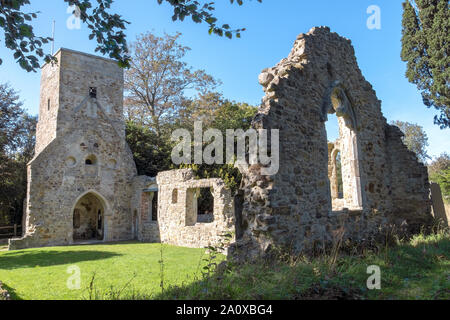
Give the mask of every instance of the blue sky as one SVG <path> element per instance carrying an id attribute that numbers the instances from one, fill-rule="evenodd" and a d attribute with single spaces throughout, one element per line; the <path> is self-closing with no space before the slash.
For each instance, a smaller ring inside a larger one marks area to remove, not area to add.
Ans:
<path id="1" fill-rule="evenodd" d="M 195 68 L 203 69 L 224 83 L 219 89 L 228 99 L 258 105 L 263 95 L 262 87 L 258 84 L 257 78 L 262 69 L 273 66 L 288 55 L 298 34 L 308 32 L 311 27 L 327 25 L 335 32 L 352 40 L 360 68 L 368 81 L 372 83 L 382 104 L 382 110 L 388 121 L 399 120 L 417 123 L 423 127 L 429 138 L 428 152 L 433 157 L 450 150 L 449 129 L 441 130 L 433 122 L 435 111 L 424 106 L 419 93 L 414 85 L 410 84 L 404 76 L 406 65 L 400 60 L 402 0 L 317 0 L 313 1 L 299 0 L 263 0 L 262 4 L 254 0 L 246 0 L 244 6 L 230 5 L 229 0 L 217 0 L 216 15 L 222 23 L 229 23 L 233 27 L 247 27 L 241 38 L 231 40 L 208 35 L 206 24 L 194 24 L 189 18 L 184 22 L 171 22 L 172 9 L 168 4 L 158 5 L 156 0 L 116 0 L 113 9 L 130 21 L 127 31 L 128 40 L 132 42 L 139 33 L 150 31 L 156 34 L 182 32 L 181 43 L 192 48 L 184 60 Z M 66 27 L 66 22 L 70 15 L 67 11 L 67 5 L 61 0 L 31 0 L 32 4 L 27 10 L 41 12 L 33 24 L 36 34 L 51 36 L 52 21 L 56 20 L 55 49 L 62 47 L 95 54 L 95 42 L 88 40 L 89 30 L 83 24 L 80 30 L 71 30 Z M 0 68 L 0 82 L 8 82 L 18 91 L 28 111 L 33 114 L 38 113 L 40 73 L 26 73 L 13 61 L 12 52 L 5 49 L 1 34 L 0 55 L 4 61 Z M 369 30 L 365 24 L 370 15 L 366 11 L 371 4 L 381 8 L 381 30 Z M 331 136 L 335 134 L 336 127 L 330 125 Z M 51 52 L 48 44 L 46 51 Z"/>

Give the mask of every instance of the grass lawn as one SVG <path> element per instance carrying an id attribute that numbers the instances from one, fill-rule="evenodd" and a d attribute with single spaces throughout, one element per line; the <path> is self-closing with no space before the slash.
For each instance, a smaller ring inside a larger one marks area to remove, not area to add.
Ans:
<path id="1" fill-rule="evenodd" d="M 163 245 L 164 293 L 161 292 L 160 253 L 161 245 L 129 242 L 112 244 L 31 249 L 11 252 L 0 251 L 0 278 L 14 299 L 89 299 L 89 283 L 95 272 L 95 299 L 234 299 L 426 299 L 450 300 L 450 235 L 447 231 L 426 236 L 419 235 L 408 241 L 402 241 L 391 247 L 382 246 L 349 254 L 342 253 L 334 256 L 324 254 L 315 258 L 290 256 L 286 259 L 266 261 L 241 265 L 228 264 L 228 268 L 221 267 L 219 272 L 202 277 L 202 266 L 209 264 L 203 260 L 209 258 L 204 249 L 192 249 Z M 380 266 L 381 290 L 368 290 L 366 283 L 368 278 L 367 267 L 373 265 Z M 66 285 L 68 278 L 67 268 L 74 265 L 80 268 L 82 281 L 80 290 L 69 290 Z M 224 259 L 223 255 L 218 255 L 216 263 Z M 116 293 L 125 287 L 120 296 Z"/>
<path id="2" fill-rule="evenodd" d="M 450 300 L 450 236 L 448 232 L 440 232 L 426 236 L 419 235 L 408 241 L 402 241 L 391 247 L 382 246 L 354 254 L 346 254 L 342 253 L 338 256 L 324 255 L 314 258 L 292 256 L 284 260 L 232 266 L 230 272 L 211 277 L 208 281 L 194 282 L 187 286 L 169 289 L 160 297 L 174 299 L 241 299 L 245 300 L 264 299 L 378 299 L 382 300 L 397 299 L 431 299 Z M 367 283 L 369 276 L 367 266 L 378 265 L 380 269 L 381 289 L 368 290 Z"/>
<path id="3" fill-rule="evenodd" d="M 113 287 L 115 291 L 122 288 L 131 281 L 123 293 L 123 297 L 132 295 L 134 291 L 144 292 L 148 298 L 160 293 L 160 253 L 161 245 L 130 242 L 123 242 L 111 244 L 73 246 L 31 249 L 16 251 L 0 251 L 0 279 L 11 294 L 13 299 L 87 299 L 89 295 L 88 287 L 95 272 L 95 288 L 103 294 Z M 199 265 L 206 250 L 185 248 L 163 245 L 164 277 L 165 286 L 176 285 L 187 285 L 194 280 L 195 275 L 202 277 Z M 68 266 L 79 266 L 81 273 L 81 290 L 69 290 L 66 284 L 71 274 L 67 273 Z"/>

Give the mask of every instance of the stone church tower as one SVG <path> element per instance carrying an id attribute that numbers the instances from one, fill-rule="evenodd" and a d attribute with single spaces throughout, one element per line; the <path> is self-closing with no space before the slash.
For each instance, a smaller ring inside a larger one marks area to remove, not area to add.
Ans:
<path id="1" fill-rule="evenodd" d="M 125 140 L 125 129 L 123 115 L 123 71 L 115 61 L 62 48 L 56 53 L 57 63 L 44 65 L 42 71 L 39 118 L 37 128 L 35 156 L 28 166 L 28 179 L 24 238 L 11 240 L 10 249 L 42 246 L 71 244 L 78 241 L 94 240 L 107 241 L 132 239 L 131 208 L 132 182 L 137 173 L 132 154 Z"/>

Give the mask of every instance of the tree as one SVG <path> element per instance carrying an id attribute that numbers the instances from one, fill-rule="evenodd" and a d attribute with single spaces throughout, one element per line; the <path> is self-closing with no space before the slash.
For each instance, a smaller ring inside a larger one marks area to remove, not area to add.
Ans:
<path id="1" fill-rule="evenodd" d="M 216 116 L 216 112 L 222 107 L 225 102 L 223 96 L 217 92 L 209 91 L 204 93 L 200 93 L 192 99 L 187 100 L 183 107 L 179 110 L 178 115 L 176 119 L 176 126 L 187 129 L 193 130 L 195 121 L 201 121 L 204 127 L 213 127 L 213 122 Z"/>
<path id="2" fill-rule="evenodd" d="M 171 155 L 172 145 L 171 147 L 170 137 L 157 135 L 147 127 L 131 121 L 126 121 L 126 140 L 133 154 L 138 173 L 139 175 L 156 176 L 158 172 L 168 170 L 172 168 Z"/>
<path id="3" fill-rule="evenodd" d="M 402 46 L 401 57 L 403 61 L 407 62 L 407 67 L 406 76 L 411 83 L 415 84 L 421 92 L 424 104 L 428 107 L 434 107 L 440 112 L 440 116 L 435 116 L 434 122 L 442 128 L 450 127 L 450 95 L 449 86 L 450 72 L 449 68 L 450 62 L 450 49 L 449 38 L 450 16 L 449 12 L 448 1 L 444 0 L 408 0 L 403 3 L 404 10 L 402 24 Z"/>
<path id="4" fill-rule="evenodd" d="M 50 37 L 40 37 L 35 35 L 32 26 L 30 22 L 37 17 L 38 12 L 26 13 L 21 10 L 23 6 L 30 4 L 30 0 L 1 0 L 0 15 L 0 27 L 4 30 L 5 46 L 14 52 L 14 57 L 22 68 L 28 71 L 36 71 L 40 66 L 38 57 L 43 58 L 47 62 L 55 59 L 49 54 L 44 54 L 42 46 L 52 40 Z M 95 38 L 98 44 L 96 50 L 113 58 L 118 60 L 121 66 L 127 66 L 129 58 L 126 53 L 127 49 L 127 45 L 124 31 L 128 22 L 122 19 L 120 15 L 110 13 L 109 10 L 113 0 L 97 0 L 98 4 L 93 7 L 91 0 L 63 0 L 70 5 L 77 9 L 73 12 L 92 30 L 89 36 L 91 40 Z"/>
<path id="5" fill-rule="evenodd" d="M 205 131 L 209 127 L 221 130 L 223 137 L 226 137 L 226 129 L 241 129 L 245 131 L 251 127 L 251 123 L 257 112 L 257 108 L 246 103 L 238 103 L 223 99 L 215 109 L 211 117 L 209 125 L 203 127 Z M 181 168 L 191 168 L 198 178 L 213 178 L 218 177 L 222 179 L 227 186 L 234 192 L 239 188 L 241 182 L 242 176 L 241 172 L 234 165 L 229 163 L 208 165 L 204 163 L 200 165 L 195 164 L 181 165 Z M 188 128 L 192 130 L 191 123 L 188 123 Z M 225 145 L 224 146 L 223 154 L 226 154 Z M 204 142 L 204 146 L 210 142 Z"/>
<path id="6" fill-rule="evenodd" d="M 222 104 L 217 110 L 214 115 L 214 119 L 212 125 L 215 128 L 220 129 L 224 135 L 227 129 L 243 129 L 244 131 L 248 130 L 251 126 L 252 121 L 256 114 L 258 109 L 257 108 L 246 103 L 241 103 L 225 100 Z"/>
<path id="7" fill-rule="evenodd" d="M 403 141 L 410 151 L 415 152 L 419 160 L 424 163 L 429 159 L 431 159 L 427 153 L 426 149 L 428 145 L 428 138 L 425 132 L 421 126 L 414 124 L 406 122 L 398 121 L 394 121 L 393 124 L 399 127 L 404 134 Z"/>
<path id="8" fill-rule="evenodd" d="M 428 166 L 428 170 L 430 175 L 434 174 L 446 169 L 450 169 L 450 156 L 449 154 L 444 152 L 440 156 L 435 158 Z"/>
<path id="9" fill-rule="evenodd" d="M 0 84 L 0 150 L 0 154 L 7 157 L 18 145 L 17 133 L 20 131 L 19 120 L 23 113 L 22 104 L 19 100 L 18 94 L 7 84 Z"/>
<path id="10" fill-rule="evenodd" d="M 35 130 L 37 119 L 26 114 L 22 108 L 22 104 L 16 91 L 11 88 L 6 84 L 0 84 L 0 223 L 21 223 L 23 201 L 26 194 L 26 168 L 27 164 L 33 157 L 35 138 Z"/>
<path id="11" fill-rule="evenodd" d="M 38 12 L 27 13 L 23 12 L 23 6 L 30 4 L 30 0 L 0 0 L 0 28 L 4 30 L 5 46 L 14 52 L 14 57 L 22 68 L 29 72 L 39 70 L 39 57 L 48 62 L 56 59 L 50 55 L 44 53 L 42 46 L 52 40 L 50 37 L 35 36 L 31 23 L 37 16 Z M 91 29 L 90 40 L 96 39 L 97 43 L 96 51 L 118 60 L 121 67 L 128 67 L 130 58 L 127 52 L 127 43 L 124 31 L 129 23 L 119 15 L 109 12 L 114 0 L 62 0 L 70 6 L 74 6 L 74 14 Z M 199 23 L 203 22 L 209 25 L 209 33 L 232 38 L 234 34 L 238 38 L 244 29 L 232 30 L 228 24 L 219 25 L 216 17 L 212 14 L 215 10 L 214 1 L 206 1 L 202 3 L 194 0 L 157 0 L 159 4 L 164 2 L 170 4 L 174 10 L 172 20 L 179 20 L 183 21 L 185 17 L 191 17 L 194 22 Z M 236 0 L 239 5 L 243 5 L 243 0 Z M 235 0 L 229 0 L 233 4 Z"/>
<path id="12" fill-rule="evenodd" d="M 185 95 L 188 90 L 205 95 L 219 84 L 214 78 L 202 70 L 194 70 L 181 60 L 190 49 L 177 43 L 181 33 L 159 37 L 148 32 L 137 37 L 137 41 L 130 46 L 132 58 L 130 63 L 130 67 L 125 73 L 125 89 L 126 93 L 125 104 L 125 110 L 128 120 L 147 125 L 158 135 L 162 134 L 163 126 L 174 121 L 181 109 L 186 108 L 190 103 L 190 99 Z"/>
<path id="13" fill-rule="evenodd" d="M 127 122 L 127 141 L 133 153 L 137 168 L 139 174 L 154 176 L 159 172 L 176 168 L 172 161 L 171 157 L 172 149 L 176 143 L 171 140 L 171 130 L 164 130 L 162 134 L 158 136 L 156 133 L 144 125 L 134 122 L 131 120 Z M 245 103 L 239 103 L 231 102 L 220 97 L 220 101 L 212 113 L 208 115 L 207 121 L 205 123 L 204 129 L 209 127 L 219 129 L 225 138 L 226 129 L 235 129 L 242 128 L 244 131 L 250 128 L 252 120 L 258 109 Z M 199 178 L 207 178 L 218 177 L 222 178 L 227 186 L 234 191 L 239 187 L 242 176 L 238 169 L 232 164 L 219 164 L 209 165 L 204 164 L 200 165 L 181 165 L 180 168 L 191 168 Z M 169 125 L 167 129 L 184 128 L 191 131 L 191 136 L 194 130 L 191 114 L 199 120 L 203 119 L 204 110 L 203 99 L 199 98 L 199 100 L 193 100 L 187 112 L 184 117 L 177 116 L 177 121 Z"/>
<path id="14" fill-rule="evenodd" d="M 428 171 L 430 180 L 439 184 L 444 198 L 446 202 L 450 202 L 450 155 L 447 153 L 443 153 L 438 157 L 433 160 L 428 166 Z"/>
<path id="15" fill-rule="evenodd" d="M 433 177 L 433 181 L 434 181 L 439 184 L 445 202 L 449 203 L 450 201 L 450 169 L 446 169 L 437 174 Z"/>

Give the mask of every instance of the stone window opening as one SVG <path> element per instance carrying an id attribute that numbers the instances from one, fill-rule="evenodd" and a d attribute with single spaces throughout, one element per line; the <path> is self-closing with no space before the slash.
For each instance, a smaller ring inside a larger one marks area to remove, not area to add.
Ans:
<path id="1" fill-rule="evenodd" d="M 158 193 L 157 191 L 153 193 L 153 195 L 151 203 L 151 217 L 153 222 L 157 222 L 158 220 Z"/>
<path id="2" fill-rule="evenodd" d="M 343 190 L 342 169 L 341 157 L 340 150 L 336 147 L 335 143 L 328 143 L 329 151 L 328 175 L 330 184 L 331 197 L 333 210 L 338 210 L 344 207 L 344 194 Z"/>
<path id="3" fill-rule="evenodd" d="M 79 209 L 75 209 L 74 211 L 73 222 L 73 228 L 76 229 L 80 228 L 80 211 Z"/>
<path id="4" fill-rule="evenodd" d="M 174 188 L 176 189 L 173 189 L 172 194 L 172 204 L 176 204 L 178 201 L 178 189 Z"/>
<path id="5" fill-rule="evenodd" d="M 338 150 L 334 158 L 334 166 L 336 170 L 335 174 L 335 178 L 337 186 L 337 191 L 336 198 L 341 199 L 343 199 L 343 187 L 342 172 L 342 168 L 340 151 Z"/>
<path id="6" fill-rule="evenodd" d="M 133 213 L 133 235 L 134 239 L 138 239 L 138 225 L 139 227 L 138 213 L 136 209 L 135 209 Z"/>
<path id="7" fill-rule="evenodd" d="M 48 100 L 47 103 L 48 101 L 47 108 L 49 112 L 51 106 L 51 102 L 49 98 Z"/>
<path id="8" fill-rule="evenodd" d="M 356 131 L 357 127 L 357 123 L 354 111 L 346 92 L 342 87 L 338 85 L 331 91 L 330 106 L 327 112 L 327 119 L 331 119 L 326 124 L 327 137 L 328 143 L 328 174 L 332 207 L 332 211 L 339 211 L 345 208 L 353 210 L 362 210 L 362 196 L 359 167 L 358 139 Z"/>
<path id="9" fill-rule="evenodd" d="M 85 160 L 85 164 L 90 166 L 91 165 L 96 165 L 97 163 L 97 159 L 95 155 L 92 155 L 88 156 Z"/>
<path id="10" fill-rule="evenodd" d="M 89 96 L 92 98 L 97 98 L 97 88 L 95 87 L 89 87 Z"/>
<path id="11" fill-rule="evenodd" d="M 98 210 L 97 215 L 97 228 L 98 230 L 102 230 L 103 229 L 102 212 L 101 210 Z"/>
<path id="12" fill-rule="evenodd" d="M 213 188 L 201 188 L 197 189 L 196 196 L 194 200 L 197 204 L 193 207 L 196 207 L 196 223 L 212 223 L 214 220 L 214 203 Z"/>

